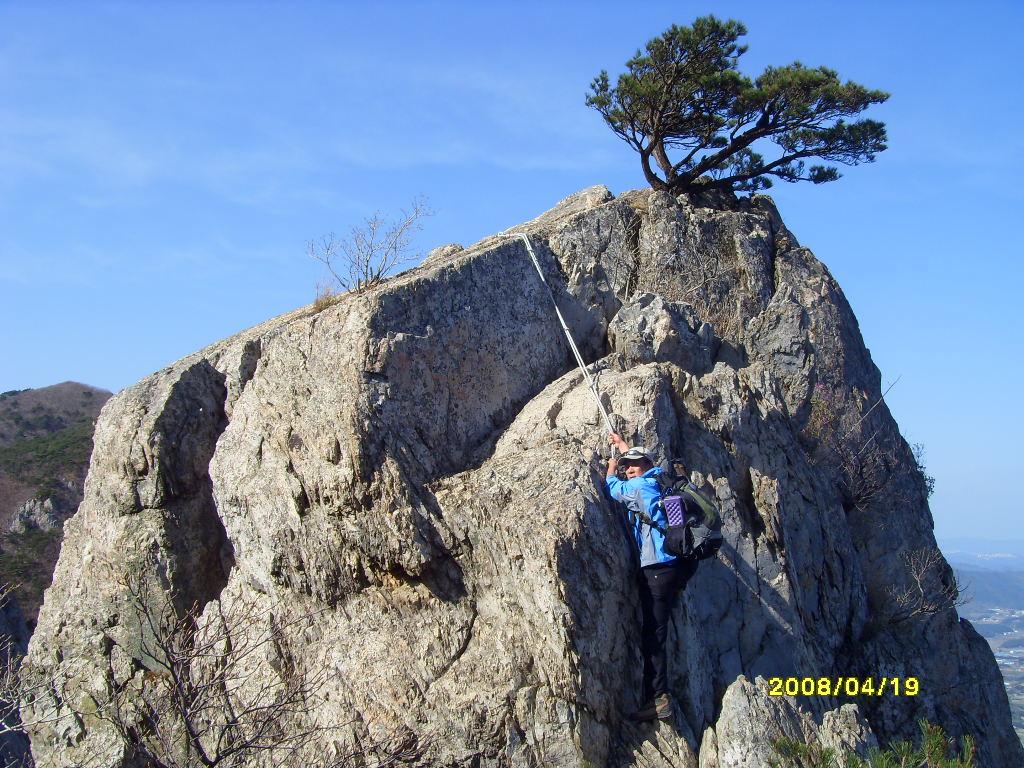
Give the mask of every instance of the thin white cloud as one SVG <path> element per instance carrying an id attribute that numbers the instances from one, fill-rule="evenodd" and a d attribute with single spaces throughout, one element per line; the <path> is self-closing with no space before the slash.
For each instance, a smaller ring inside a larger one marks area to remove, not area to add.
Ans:
<path id="1" fill-rule="evenodd" d="M 135 186 L 149 182 L 171 160 L 166 151 L 158 147 L 141 145 L 132 134 L 100 119 L 80 116 L 42 117 L 20 114 L 9 110 L 0 116 L 0 170 L 9 185 L 33 177 L 66 177 L 69 171 L 79 175 L 92 175 L 101 183 L 122 186 Z"/>

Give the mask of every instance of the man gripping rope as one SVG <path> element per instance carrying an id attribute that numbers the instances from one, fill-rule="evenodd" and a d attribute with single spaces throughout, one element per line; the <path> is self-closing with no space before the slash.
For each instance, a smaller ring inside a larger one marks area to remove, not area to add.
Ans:
<path id="1" fill-rule="evenodd" d="M 619 459 L 610 458 L 605 479 L 611 496 L 624 504 L 629 512 L 640 557 L 640 568 L 638 584 L 642 613 L 642 651 L 644 662 L 643 685 L 643 707 L 631 716 L 636 720 L 669 719 L 673 716 L 667 676 L 667 651 L 666 646 L 671 609 L 676 596 L 694 572 L 697 563 L 691 558 L 677 558 L 666 553 L 664 548 L 665 538 L 661 531 L 645 522 L 644 517 L 665 530 L 668 521 L 660 504 L 661 490 L 657 477 L 662 470 L 654 464 L 643 447 L 628 447 L 620 434 L 612 432 L 608 442 L 622 454 Z M 617 476 L 620 466 L 624 468 L 626 480 Z"/>

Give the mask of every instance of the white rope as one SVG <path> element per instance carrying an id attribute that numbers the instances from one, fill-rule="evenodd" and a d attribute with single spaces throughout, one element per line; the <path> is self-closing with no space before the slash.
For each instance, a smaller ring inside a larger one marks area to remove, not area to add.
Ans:
<path id="1" fill-rule="evenodd" d="M 610 433 L 615 432 L 610 418 L 599 397 L 596 381 L 591 375 L 581 354 L 573 338 L 565 320 L 556 303 L 553 291 L 544 276 L 541 266 L 528 237 L 525 233 L 516 233 L 512 234 L 501 234 L 500 237 L 521 237 L 526 246 L 529 255 L 539 275 L 542 282 L 547 290 L 558 319 L 574 355 L 578 365 L 583 373 L 605 422 L 606 427 Z"/>

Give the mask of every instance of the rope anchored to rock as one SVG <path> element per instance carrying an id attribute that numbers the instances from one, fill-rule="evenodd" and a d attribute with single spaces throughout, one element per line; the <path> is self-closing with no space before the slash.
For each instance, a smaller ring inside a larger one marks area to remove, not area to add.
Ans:
<path id="1" fill-rule="evenodd" d="M 598 392 L 596 380 L 592 377 L 563 316 L 559 309 L 553 292 L 545 277 L 538 259 L 533 249 L 528 236 L 524 233 L 501 234 L 500 237 L 520 237 L 525 244 L 527 251 L 550 298 L 559 322 L 579 367 L 585 378 L 603 417 L 607 429 L 609 433 L 615 432 L 610 417 L 601 400 Z"/>

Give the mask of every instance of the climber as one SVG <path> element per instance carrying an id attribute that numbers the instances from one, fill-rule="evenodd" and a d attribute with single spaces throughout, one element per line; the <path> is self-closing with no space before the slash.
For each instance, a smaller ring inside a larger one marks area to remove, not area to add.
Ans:
<path id="1" fill-rule="evenodd" d="M 670 719 L 673 713 L 667 674 L 667 640 L 669 620 L 675 597 L 694 573 L 696 562 L 690 558 L 675 558 L 664 551 L 665 536 L 640 518 L 644 516 L 663 527 L 667 524 L 664 511 L 658 501 L 662 494 L 657 477 L 662 470 L 654 465 L 643 447 L 628 447 L 619 433 L 611 432 L 608 442 L 621 453 L 620 459 L 610 458 L 606 475 L 606 483 L 612 498 L 622 502 L 630 512 L 640 559 L 638 586 L 642 613 L 643 697 L 644 705 L 630 717 L 635 720 Z M 617 474 L 620 466 L 624 468 L 626 479 L 622 480 Z"/>

